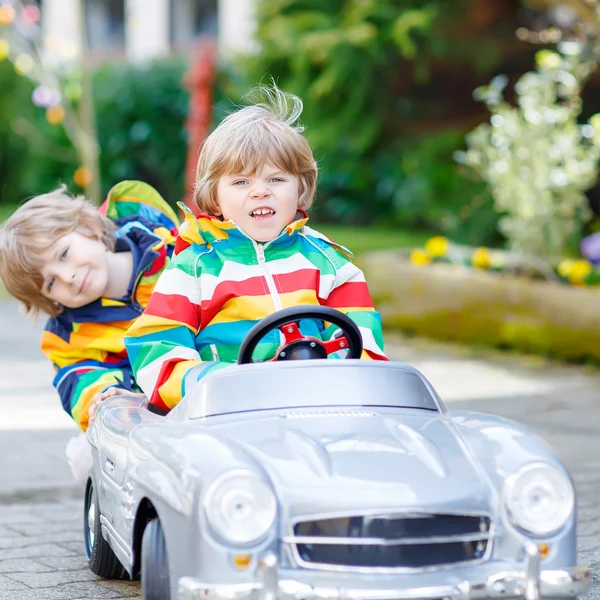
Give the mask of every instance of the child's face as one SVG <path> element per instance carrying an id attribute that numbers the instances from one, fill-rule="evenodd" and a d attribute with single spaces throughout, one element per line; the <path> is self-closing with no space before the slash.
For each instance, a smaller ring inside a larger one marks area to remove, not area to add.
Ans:
<path id="1" fill-rule="evenodd" d="M 258 242 L 267 242 L 276 238 L 284 227 L 290 224 L 294 219 L 298 208 L 299 192 L 299 178 L 276 167 L 266 165 L 253 175 L 237 174 L 233 173 L 220 177 L 217 187 L 217 198 L 223 218 L 232 220 L 250 237 Z"/>
<path id="2" fill-rule="evenodd" d="M 69 308 L 78 308 L 96 300 L 103 296 L 108 284 L 108 264 L 107 257 L 108 251 L 103 242 L 98 238 L 89 238 L 77 232 L 72 232 L 58 239 L 48 250 L 46 261 L 41 270 L 43 283 L 41 291 L 43 295 L 51 300 Z"/>

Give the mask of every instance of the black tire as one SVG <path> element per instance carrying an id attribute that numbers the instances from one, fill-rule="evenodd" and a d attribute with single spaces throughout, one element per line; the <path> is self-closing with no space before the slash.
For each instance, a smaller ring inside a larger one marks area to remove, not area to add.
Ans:
<path id="1" fill-rule="evenodd" d="M 127 576 L 127 572 L 114 553 L 111 547 L 102 535 L 98 502 L 98 497 L 94 481 L 90 477 L 86 487 L 84 509 L 84 534 L 85 550 L 90 570 L 95 574 L 106 579 L 122 579 Z"/>
<path id="2" fill-rule="evenodd" d="M 160 521 L 157 517 L 148 523 L 143 533 L 141 557 L 141 576 L 142 600 L 171 600 L 168 559 L 165 539 Z"/>

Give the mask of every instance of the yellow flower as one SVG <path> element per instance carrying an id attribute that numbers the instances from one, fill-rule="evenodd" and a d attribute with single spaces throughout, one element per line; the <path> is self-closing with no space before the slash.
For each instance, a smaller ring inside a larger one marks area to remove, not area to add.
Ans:
<path id="1" fill-rule="evenodd" d="M 569 276 L 574 265 L 575 261 L 570 259 L 563 259 L 557 267 L 557 273 L 562 277 L 567 277 Z"/>
<path id="2" fill-rule="evenodd" d="M 0 61 L 1 61 L 5 59 L 9 56 L 10 52 L 10 45 L 8 41 L 3 39 L 0 39 Z"/>
<path id="3" fill-rule="evenodd" d="M 421 249 L 415 249 L 411 251 L 410 257 L 410 261 L 413 265 L 418 266 L 424 266 L 428 265 L 431 261 L 431 256 L 425 251 Z"/>
<path id="4" fill-rule="evenodd" d="M 425 248 L 428 254 L 432 257 L 441 257 L 445 256 L 448 252 L 449 246 L 449 242 L 445 237 L 441 236 L 435 236 L 427 240 L 425 244 Z"/>
<path id="5" fill-rule="evenodd" d="M 557 69 L 561 66 L 562 60 L 560 55 L 550 50 L 540 50 L 535 54 L 535 58 L 536 62 L 541 68 L 548 69 Z"/>
<path id="6" fill-rule="evenodd" d="M 490 267 L 490 257 L 491 257 L 489 249 L 482 247 L 475 249 L 472 255 L 471 260 L 474 267 L 481 269 L 486 269 Z"/>
<path id="7" fill-rule="evenodd" d="M 574 285 L 580 285 L 584 283 L 583 279 L 589 275 L 592 271 L 592 267 L 590 263 L 586 260 L 578 260 L 573 262 L 573 264 L 569 274 L 569 282 Z"/>

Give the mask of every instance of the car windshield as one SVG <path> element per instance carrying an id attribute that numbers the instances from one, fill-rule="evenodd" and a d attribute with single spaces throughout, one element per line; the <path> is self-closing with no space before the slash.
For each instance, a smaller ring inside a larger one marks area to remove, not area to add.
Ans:
<path id="1" fill-rule="evenodd" d="M 424 380 L 417 374 L 405 366 L 366 361 L 352 361 L 312 360 L 237 366 L 222 370 L 209 377 L 191 392 L 189 418 L 194 419 L 236 413 L 310 407 L 377 407 L 410 408 L 432 411 L 440 410 L 437 402 Z"/>

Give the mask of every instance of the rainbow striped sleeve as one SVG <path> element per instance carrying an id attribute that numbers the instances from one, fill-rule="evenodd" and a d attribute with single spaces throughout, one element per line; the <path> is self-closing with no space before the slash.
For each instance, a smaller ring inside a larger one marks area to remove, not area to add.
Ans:
<path id="1" fill-rule="evenodd" d="M 176 405 L 182 399 L 186 373 L 202 362 L 195 346 L 195 339 L 200 327 L 200 299 L 199 280 L 195 273 L 195 262 L 196 254 L 193 248 L 188 248 L 173 258 L 158 280 L 144 313 L 132 325 L 125 335 L 125 343 L 135 378 L 138 384 L 154 405 L 167 410 Z"/>
<path id="2" fill-rule="evenodd" d="M 370 293 L 363 272 L 345 256 L 343 252 L 331 247 L 328 253 L 335 252 L 335 261 L 337 269 L 335 283 L 333 288 L 326 298 L 319 298 L 320 304 L 340 311 L 346 314 L 358 325 L 362 335 L 364 348 L 361 359 L 388 360 L 383 350 L 384 346 L 381 318 L 378 312 L 374 308 Z M 323 340 L 329 340 L 340 329 L 336 326 L 331 325 L 323 331 Z"/>
<path id="3" fill-rule="evenodd" d="M 45 330 L 42 335 L 42 350 L 52 362 L 57 370 L 53 383 L 58 392 L 64 409 L 75 421 L 83 431 L 87 431 L 89 415 L 88 411 L 96 393 L 100 392 L 106 388 L 116 385 L 129 388 L 132 377 L 132 373 L 127 359 L 99 349 L 88 349 L 66 341 L 62 337 L 51 331 Z"/>

